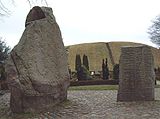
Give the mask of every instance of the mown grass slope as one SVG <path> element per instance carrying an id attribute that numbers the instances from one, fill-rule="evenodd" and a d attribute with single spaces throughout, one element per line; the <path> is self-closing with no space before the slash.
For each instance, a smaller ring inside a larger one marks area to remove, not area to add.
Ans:
<path id="1" fill-rule="evenodd" d="M 101 71 L 102 63 L 102 59 L 108 58 L 108 65 L 110 70 L 114 69 L 112 64 L 111 59 L 108 48 L 106 47 L 106 43 L 102 42 L 98 42 L 100 43 L 88 43 L 76 45 L 68 46 L 68 62 L 71 69 L 73 72 L 75 69 L 75 60 L 76 54 L 80 54 L 81 56 L 81 61 L 84 54 L 88 56 L 89 62 L 89 64 L 90 70 L 97 71 Z M 119 59 L 121 52 L 121 47 L 124 46 L 136 46 L 141 45 L 143 44 L 128 42 L 110 42 L 108 43 L 112 53 L 113 59 L 115 63 L 119 63 Z M 155 67 L 156 67 L 160 66 L 160 50 L 153 47 L 150 48 L 152 48 L 152 52 L 154 57 Z"/>

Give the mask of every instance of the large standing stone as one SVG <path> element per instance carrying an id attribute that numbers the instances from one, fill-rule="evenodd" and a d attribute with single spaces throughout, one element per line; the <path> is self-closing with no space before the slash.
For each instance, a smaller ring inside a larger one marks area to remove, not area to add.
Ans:
<path id="1" fill-rule="evenodd" d="M 35 14 L 41 14 L 36 16 L 43 16 L 43 11 L 45 15 L 45 18 L 40 17 L 36 17 L 36 19 L 32 18 L 33 14 L 29 13 L 32 16 L 27 16 L 26 24 L 27 24 L 24 32 L 17 46 L 14 47 L 10 54 L 10 56 L 6 63 L 6 67 L 7 77 L 9 88 L 11 92 L 11 97 L 10 106 L 12 111 L 17 113 L 22 112 L 27 112 L 42 111 L 47 109 L 51 107 L 60 102 L 64 101 L 67 97 L 67 89 L 69 85 L 69 76 L 67 62 L 67 57 L 63 43 L 61 33 L 59 27 L 54 18 L 51 8 L 43 7 L 42 8 L 38 7 L 35 7 L 30 11 L 34 11 L 34 16 Z M 38 8 L 38 12 L 36 13 L 37 8 Z"/>
<path id="2" fill-rule="evenodd" d="M 154 100 L 154 89 L 155 79 L 153 58 L 151 50 L 151 48 L 147 46 L 139 46 L 135 47 L 123 47 L 121 48 L 120 65 L 120 77 L 119 88 L 117 97 L 117 101 L 149 101 Z"/>
<path id="3" fill-rule="evenodd" d="M 27 16 L 25 24 L 26 27 L 30 22 L 37 20 L 42 19 L 46 17 L 45 14 L 41 8 L 42 7 L 36 6 L 35 7 L 31 9 Z"/>

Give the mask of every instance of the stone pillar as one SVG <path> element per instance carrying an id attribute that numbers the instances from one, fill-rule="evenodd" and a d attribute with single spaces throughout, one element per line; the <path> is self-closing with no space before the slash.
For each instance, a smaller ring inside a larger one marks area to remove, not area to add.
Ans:
<path id="1" fill-rule="evenodd" d="M 13 113 L 34 112 L 39 112 L 46 111 L 53 108 L 55 105 L 67 99 L 67 90 L 69 86 L 69 76 L 66 51 L 64 46 L 62 37 L 60 29 L 53 14 L 52 9 L 48 7 L 42 7 L 34 6 L 31 10 L 27 16 L 25 25 L 26 27 L 19 42 L 12 50 L 6 62 L 5 68 L 7 76 L 7 81 L 11 95 L 10 104 L 10 108 Z"/>
<path id="2" fill-rule="evenodd" d="M 131 46 L 127 47 L 122 47 L 121 49 L 120 64 L 119 87 L 117 98 L 117 101 L 150 101 L 154 100 L 154 87 L 155 83 L 154 64 L 154 60 L 152 54 L 151 48 L 149 46 L 145 46 L 144 45 L 135 47 Z"/>

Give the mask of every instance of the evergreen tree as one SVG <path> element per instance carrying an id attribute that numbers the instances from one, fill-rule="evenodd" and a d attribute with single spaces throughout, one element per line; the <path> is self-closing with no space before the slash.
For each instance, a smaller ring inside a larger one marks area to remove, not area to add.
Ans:
<path id="1" fill-rule="evenodd" d="M 105 63 L 103 58 L 102 63 L 102 76 L 104 80 L 105 78 Z"/>
<path id="2" fill-rule="evenodd" d="M 80 80 L 87 80 L 91 79 L 89 71 L 87 68 L 88 67 L 89 69 L 88 63 L 88 59 L 86 55 L 83 55 L 83 66 L 81 63 L 81 58 L 79 54 L 76 55 L 75 64 L 75 69 L 77 72 L 77 79 Z"/>
<path id="3" fill-rule="evenodd" d="M 105 75 L 106 79 L 109 79 L 109 72 L 108 65 L 108 61 L 106 57 L 105 66 L 106 69 L 105 72 L 106 70 L 105 74 L 106 76 Z"/>
<path id="4" fill-rule="evenodd" d="M 76 54 L 75 65 L 75 69 L 77 72 L 79 68 L 80 70 L 81 64 L 81 58 L 79 54 Z"/>
<path id="5" fill-rule="evenodd" d="M 119 64 L 115 64 L 113 68 L 113 79 L 118 80 L 119 80 Z"/>
<path id="6" fill-rule="evenodd" d="M 6 46 L 6 44 L 3 40 L 2 42 L 2 38 L 0 38 L 0 62 L 4 62 L 4 61 L 8 56 L 9 50 L 10 50 L 9 46 Z"/>
<path id="7" fill-rule="evenodd" d="M 102 63 L 102 69 L 103 79 L 105 80 L 109 79 L 109 71 L 108 66 L 107 57 L 105 62 L 103 58 Z"/>
<path id="8" fill-rule="evenodd" d="M 82 75 L 81 71 L 82 73 L 81 66 L 81 58 L 79 54 L 76 54 L 75 65 L 75 69 L 77 72 L 77 79 L 80 80 L 82 79 L 81 75 Z"/>
<path id="9" fill-rule="evenodd" d="M 0 82 L 2 82 L 2 80 L 6 80 L 5 68 L 4 64 L 5 66 L 4 62 L 5 63 L 4 61 L 7 59 L 8 55 L 8 54 L 10 50 L 9 46 L 6 46 L 6 44 L 3 40 L 2 42 L 2 38 L 0 38 Z M 5 82 L 6 83 L 1 83 L 0 86 L 2 90 L 4 90 L 8 89 L 7 83 Z"/>
<path id="10" fill-rule="evenodd" d="M 85 66 L 89 72 L 89 65 L 88 58 L 84 53 L 83 58 L 83 66 Z"/>
<path id="11" fill-rule="evenodd" d="M 89 80 L 93 78 L 90 77 L 90 73 L 86 67 L 82 65 L 80 69 L 78 70 L 77 75 L 78 80 Z"/>

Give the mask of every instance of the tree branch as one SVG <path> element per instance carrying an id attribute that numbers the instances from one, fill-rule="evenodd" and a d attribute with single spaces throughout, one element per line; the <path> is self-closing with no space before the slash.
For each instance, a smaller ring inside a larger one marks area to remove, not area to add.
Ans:
<path id="1" fill-rule="evenodd" d="M 0 0 L 0 17 L 6 16 L 7 14 L 7 16 L 10 15 L 11 11 L 7 8 L 5 6 L 2 2 L 2 0 Z M 34 1 L 36 2 L 40 0 L 28 0 L 27 0 L 30 7 L 31 9 L 32 5 L 33 3 L 34 5 Z M 41 0 L 42 3 L 43 1 L 45 5 L 48 6 L 47 0 Z M 15 0 L 11 0 L 13 5 L 15 5 Z"/>
<path id="2" fill-rule="evenodd" d="M 0 12 L 1 16 L 10 15 L 10 12 L 8 8 L 5 7 L 1 0 L 0 0 L 0 10 L 2 10 L 2 12 Z M 3 13 L 2 12 L 3 12 Z"/>

